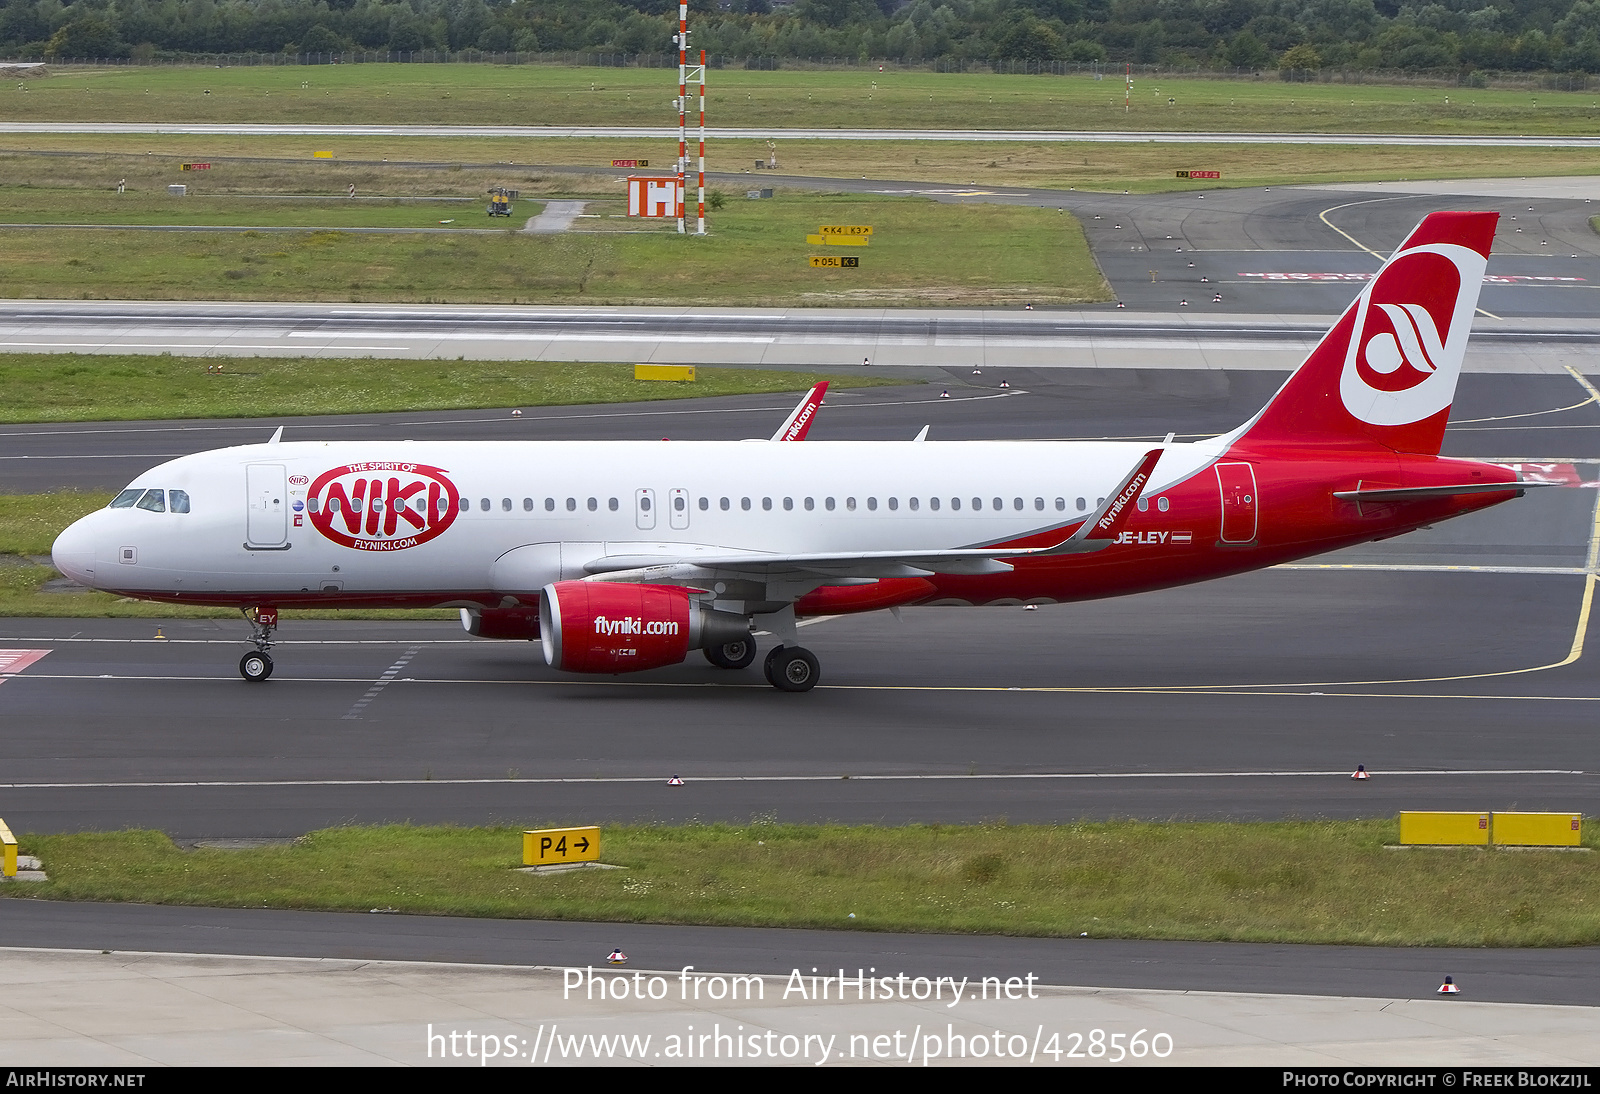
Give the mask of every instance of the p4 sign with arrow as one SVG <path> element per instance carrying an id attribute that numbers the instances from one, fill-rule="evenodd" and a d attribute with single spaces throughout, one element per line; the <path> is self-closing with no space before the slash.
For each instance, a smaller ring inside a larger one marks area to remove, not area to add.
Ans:
<path id="1" fill-rule="evenodd" d="M 525 866 L 544 866 L 598 860 L 600 855 L 600 827 L 586 827 L 525 831 L 523 835 L 523 862 Z"/>

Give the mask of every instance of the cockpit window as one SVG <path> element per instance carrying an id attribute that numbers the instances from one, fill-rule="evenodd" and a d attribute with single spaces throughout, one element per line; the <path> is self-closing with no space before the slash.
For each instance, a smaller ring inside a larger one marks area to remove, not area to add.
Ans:
<path id="1" fill-rule="evenodd" d="M 164 491 L 160 489 L 151 489 L 146 491 L 137 504 L 138 508 L 153 512 L 162 513 L 166 511 L 165 496 Z"/>
<path id="2" fill-rule="evenodd" d="M 133 507 L 135 503 L 145 492 L 143 488 L 131 488 L 123 491 L 114 498 L 110 504 L 109 508 L 128 508 Z"/>
<path id="3" fill-rule="evenodd" d="M 190 512 L 190 499 L 186 491 L 173 489 L 169 493 L 169 503 L 171 512 L 179 514 L 186 514 Z"/>

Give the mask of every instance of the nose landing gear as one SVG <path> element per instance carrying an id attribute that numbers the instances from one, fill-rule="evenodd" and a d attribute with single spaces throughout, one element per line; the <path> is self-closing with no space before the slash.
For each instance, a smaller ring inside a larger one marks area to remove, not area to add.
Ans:
<path id="1" fill-rule="evenodd" d="M 243 610 L 244 617 L 251 627 L 252 635 L 251 640 L 256 648 L 256 652 L 244 654 L 239 663 L 240 674 L 247 682 L 263 682 L 272 675 L 274 664 L 268 652 L 273 644 L 272 635 L 278 621 L 277 609 L 273 607 L 258 607 Z"/>

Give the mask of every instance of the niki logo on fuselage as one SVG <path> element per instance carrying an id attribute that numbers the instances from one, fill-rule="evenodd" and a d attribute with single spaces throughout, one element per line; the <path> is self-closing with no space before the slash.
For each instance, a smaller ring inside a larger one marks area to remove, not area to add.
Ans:
<path id="1" fill-rule="evenodd" d="M 459 492 L 442 469 L 422 464 L 386 462 L 368 462 L 344 465 L 322 473 L 308 488 L 307 508 L 313 526 L 329 540 L 352 549 L 372 551 L 404 550 L 422 544 L 443 533 L 455 521 L 459 508 Z"/>
<path id="2" fill-rule="evenodd" d="M 1431 417 L 1450 406 L 1468 336 L 1473 311 L 1461 289 L 1482 282 L 1487 260 L 1469 248 L 1448 244 L 1431 244 L 1412 249 L 1396 257 L 1358 298 L 1353 330 L 1340 379 L 1340 396 L 1349 413 L 1366 424 L 1385 426 L 1408 425 Z"/>

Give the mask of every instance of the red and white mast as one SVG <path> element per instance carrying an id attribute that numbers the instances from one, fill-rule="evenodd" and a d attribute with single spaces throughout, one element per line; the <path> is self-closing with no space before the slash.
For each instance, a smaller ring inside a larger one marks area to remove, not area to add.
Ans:
<path id="1" fill-rule="evenodd" d="M 678 98 L 680 139 L 677 166 L 676 221 L 679 234 L 684 234 L 686 229 L 684 202 L 687 155 L 686 127 L 687 87 L 687 0 L 680 0 L 679 11 L 679 32 L 677 38 L 679 57 L 679 93 Z"/>
<path id="2" fill-rule="evenodd" d="M 705 225 L 705 106 L 706 54 L 702 49 L 699 55 L 700 67 L 699 128 L 698 171 L 698 214 L 697 235 L 704 235 L 706 230 Z"/>

